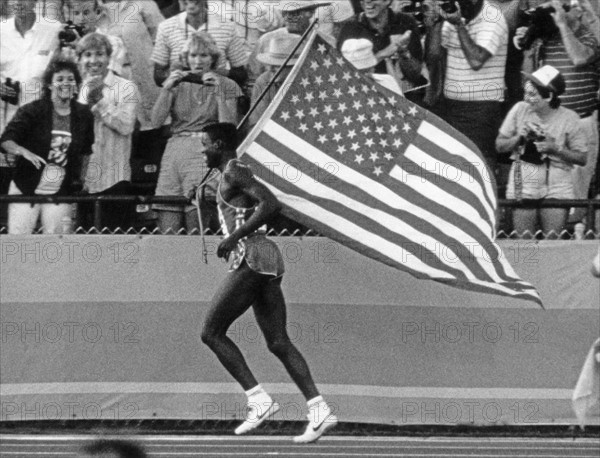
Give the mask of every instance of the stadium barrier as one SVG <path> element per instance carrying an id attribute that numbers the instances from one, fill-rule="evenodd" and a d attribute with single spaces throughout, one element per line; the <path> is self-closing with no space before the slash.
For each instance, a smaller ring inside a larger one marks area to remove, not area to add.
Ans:
<path id="1" fill-rule="evenodd" d="M 288 305 L 288 333 L 307 359 L 318 385 L 342 420 L 402 425 L 419 424 L 529 425 L 575 423 L 569 398 L 589 348 L 600 332 L 600 282 L 589 274 L 591 261 L 598 249 L 598 240 L 565 241 L 499 240 L 499 245 L 519 275 L 539 288 L 546 310 L 527 302 L 460 290 L 430 281 L 422 281 L 367 258 L 322 237 L 273 237 L 284 255 L 287 271 L 282 284 Z M 245 396 L 200 339 L 201 326 L 211 298 L 228 268 L 215 254 L 220 237 L 207 236 L 208 264 L 202 263 L 200 237 L 140 235 L 3 235 L 0 239 L 0 421 L 41 420 L 151 419 L 224 420 L 243 417 Z M 305 420 L 306 403 L 276 358 L 269 354 L 250 310 L 233 325 L 228 334 L 240 347 L 259 380 L 283 405 L 275 420 Z M 592 423 L 599 423 L 598 410 L 592 413 Z"/>

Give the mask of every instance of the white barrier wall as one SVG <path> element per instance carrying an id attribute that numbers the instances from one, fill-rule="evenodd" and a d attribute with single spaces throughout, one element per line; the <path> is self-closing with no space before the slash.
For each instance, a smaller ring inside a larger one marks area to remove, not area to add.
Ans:
<path id="1" fill-rule="evenodd" d="M 598 241 L 541 242 L 503 241 L 499 243 L 518 273 L 539 288 L 547 311 L 527 302 L 463 291 L 428 281 L 421 281 L 361 256 L 325 238 L 274 238 L 285 256 L 287 272 L 282 285 L 288 302 L 288 332 L 306 357 L 320 389 L 336 407 L 341 420 L 401 424 L 442 424 L 471 423 L 482 425 L 574 422 L 569 399 L 588 349 L 600 332 L 600 282 L 589 274 L 591 261 L 598 249 Z M 0 369 L 1 421 L 53 419 L 139 418 L 226 419 L 243 416 L 243 393 L 199 339 L 204 314 L 216 286 L 226 274 L 227 266 L 214 255 L 219 238 L 209 237 L 209 264 L 202 264 L 200 237 L 158 236 L 1 236 L 0 241 Z M 275 420 L 303 420 L 306 404 L 278 361 L 269 353 L 249 312 L 231 328 L 229 335 L 241 348 L 258 378 L 283 405 Z"/>

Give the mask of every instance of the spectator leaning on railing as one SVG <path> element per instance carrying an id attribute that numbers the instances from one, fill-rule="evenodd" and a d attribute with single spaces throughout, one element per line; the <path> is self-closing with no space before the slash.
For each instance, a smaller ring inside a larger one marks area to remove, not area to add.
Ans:
<path id="1" fill-rule="evenodd" d="M 517 103 L 508 114 L 501 127 L 496 143 L 497 150 L 501 153 L 512 153 L 513 162 L 508 181 L 507 198 L 520 200 L 569 199 L 574 198 L 573 181 L 571 172 L 574 165 L 585 165 L 587 150 L 587 140 L 576 113 L 569 109 L 562 107 L 559 96 L 565 92 L 565 78 L 555 67 L 545 66 L 530 75 L 526 75 L 525 91 L 525 101 Z M 543 233 L 551 238 L 556 238 L 565 227 L 568 210 L 563 208 L 543 208 L 539 210 L 540 221 Z M 514 208 L 513 213 L 513 228 L 519 237 L 529 238 L 535 233 L 538 216 L 536 208 Z"/>
<path id="2" fill-rule="evenodd" d="M 93 116 L 88 107 L 76 102 L 76 95 L 82 81 L 75 62 L 58 60 L 52 62 L 46 70 L 42 78 L 44 91 L 42 99 L 26 104 L 18 110 L 0 138 L 1 150 L 17 157 L 14 178 L 10 184 L 9 195 L 67 195 L 74 192 L 77 184 L 81 185 L 80 177 L 82 156 L 91 154 L 91 146 L 94 141 L 94 123 Z M 28 234 L 33 232 L 40 217 L 44 233 L 60 233 L 69 232 L 71 227 L 72 204 L 45 204 L 11 203 L 9 207 L 9 234 Z"/>

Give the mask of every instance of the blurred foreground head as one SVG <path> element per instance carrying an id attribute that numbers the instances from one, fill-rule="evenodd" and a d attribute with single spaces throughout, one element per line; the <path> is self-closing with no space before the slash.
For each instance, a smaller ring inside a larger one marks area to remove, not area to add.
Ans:
<path id="1" fill-rule="evenodd" d="M 82 448 L 82 453 L 81 458 L 147 458 L 147 455 L 140 445 L 127 440 L 115 439 L 98 439 L 88 444 Z"/>

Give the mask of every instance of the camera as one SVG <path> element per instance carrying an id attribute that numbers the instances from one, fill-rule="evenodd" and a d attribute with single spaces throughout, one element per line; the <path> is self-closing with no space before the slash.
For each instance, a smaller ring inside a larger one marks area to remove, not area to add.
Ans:
<path id="1" fill-rule="evenodd" d="M 535 40 L 539 38 L 545 40 L 553 36 L 559 30 L 550 14 L 556 12 L 553 6 L 546 5 L 542 5 L 522 12 L 521 15 L 521 23 L 528 28 L 525 33 L 518 41 L 518 45 L 520 49 L 525 50 L 529 49 Z M 567 4 L 562 5 L 565 12 L 570 12 L 571 6 Z"/>
<path id="2" fill-rule="evenodd" d="M 521 140 L 524 145 L 524 151 L 521 157 L 521 160 L 533 164 L 540 165 L 544 163 L 544 160 L 541 153 L 539 152 L 535 143 L 541 141 L 545 140 L 545 132 L 538 124 L 532 123 L 528 123 L 526 127 L 527 127 L 526 135 Z"/>
<path id="3" fill-rule="evenodd" d="M 423 36 L 426 32 L 426 27 L 424 22 L 425 14 L 428 10 L 428 6 L 424 4 L 424 2 L 420 0 L 411 0 L 411 3 L 402 7 L 400 12 L 410 15 L 414 18 L 417 23 L 419 33 Z"/>
<path id="4" fill-rule="evenodd" d="M 450 14 L 456 13 L 458 9 L 456 5 L 456 1 L 454 0 L 442 0 L 444 1 L 440 2 L 440 7 L 445 13 Z"/>
<path id="5" fill-rule="evenodd" d="M 10 96 L 6 94 L 1 94 L 0 97 L 1 100 L 13 105 L 19 105 L 20 85 L 19 81 L 14 81 L 10 78 L 7 78 L 4 83 L 8 88 L 12 89 L 15 93 L 15 95 Z"/>
<path id="6" fill-rule="evenodd" d="M 85 34 L 83 27 L 75 25 L 71 21 L 67 21 L 67 23 L 63 30 L 60 31 L 58 37 L 61 43 L 61 46 L 65 46 L 74 42 Z"/>

